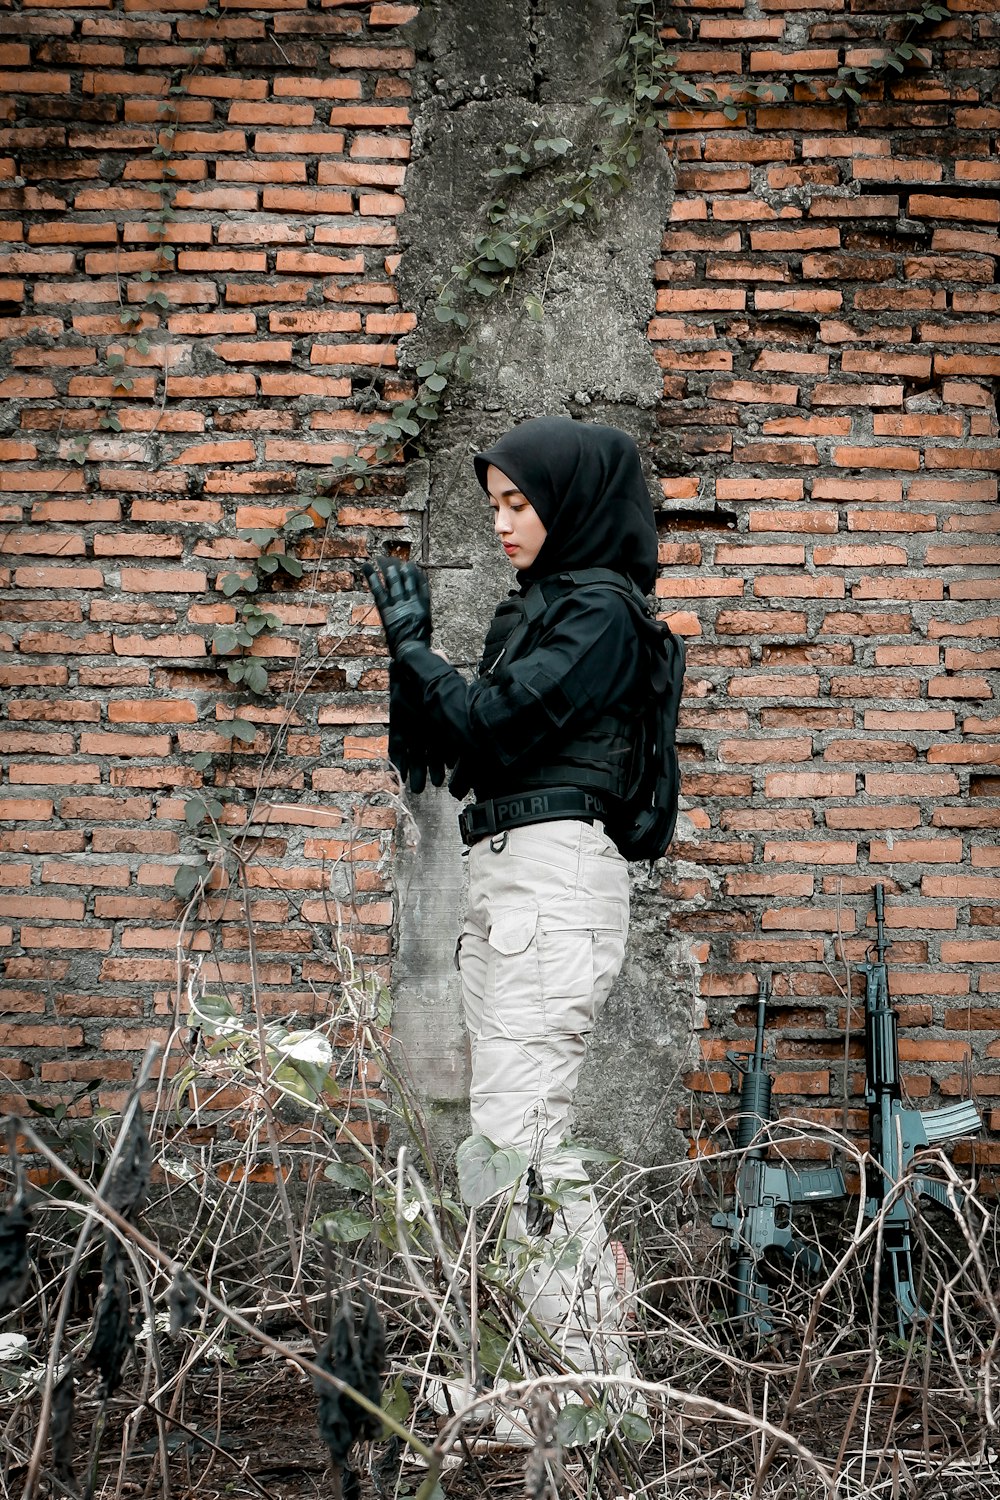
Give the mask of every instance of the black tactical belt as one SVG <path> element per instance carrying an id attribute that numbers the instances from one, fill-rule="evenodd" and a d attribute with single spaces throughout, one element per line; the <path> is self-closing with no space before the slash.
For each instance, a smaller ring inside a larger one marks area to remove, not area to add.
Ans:
<path id="1" fill-rule="evenodd" d="M 608 816 L 607 802 L 598 794 L 568 787 L 556 787 L 543 790 L 514 794 L 466 806 L 459 815 L 459 829 L 464 843 L 469 847 L 484 838 L 514 828 L 551 820 L 574 819 L 590 822 L 605 821 Z"/>

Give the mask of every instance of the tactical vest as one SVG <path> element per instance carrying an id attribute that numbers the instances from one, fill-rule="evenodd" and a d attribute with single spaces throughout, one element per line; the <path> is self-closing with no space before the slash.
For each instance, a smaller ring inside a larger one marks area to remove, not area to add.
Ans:
<path id="1" fill-rule="evenodd" d="M 631 711 L 608 712 L 545 753 L 544 763 L 504 771 L 501 785 L 494 767 L 488 785 L 482 781 L 482 766 L 470 767 L 459 761 L 450 785 L 454 795 L 462 797 L 471 785 L 479 798 L 527 792 L 553 786 L 570 786 L 616 798 L 623 797 L 634 781 L 641 703 Z M 514 595 L 499 606 L 487 634 L 477 676 L 487 677 L 530 653 L 546 628 L 553 609 L 568 592 L 614 578 L 620 590 L 625 580 L 607 570 L 595 568 L 551 576 L 532 585 L 524 595 Z"/>

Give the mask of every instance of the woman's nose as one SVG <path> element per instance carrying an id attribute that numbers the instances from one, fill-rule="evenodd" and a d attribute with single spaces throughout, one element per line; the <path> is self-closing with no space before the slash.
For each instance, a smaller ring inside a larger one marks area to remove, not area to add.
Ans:
<path id="1" fill-rule="evenodd" d="M 494 527 L 497 535 L 503 535 L 510 530 L 510 519 L 502 510 L 498 509 L 495 514 Z"/>

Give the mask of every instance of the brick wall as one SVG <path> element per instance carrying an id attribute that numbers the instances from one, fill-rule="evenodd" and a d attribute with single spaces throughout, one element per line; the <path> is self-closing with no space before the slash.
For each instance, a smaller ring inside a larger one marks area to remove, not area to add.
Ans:
<path id="1" fill-rule="evenodd" d="M 775 968 L 778 1091 L 786 1108 L 841 1124 L 844 953 L 857 964 L 871 936 L 872 886 L 885 883 L 906 1084 L 914 1097 L 965 1095 L 969 1072 L 994 1132 L 1000 1127 L 997 1025 L 1000 787 L 995 696 L 1000 649 L 996 386 L 1000 326 L 996 83 L 1000 27 L 986 5 L 954 0 L 951 19 L 922 34 L 926 64 L 868 86 L 860 106 L 828 97 L 838 66 L 863 61 L 894 8 L 865 0 L 813 9 L 794 0 L 764 0 L 759 18 L 713 4 L 684 6 L 679 68 L 719 94 L 718 113 L 670 111 L 664 125 L 678 164 L 678 191 L 657 271 L 657 313 L 649 332 L 664 372 L 664 422 L 679 431 L 683 460 L 663 491 L 680 524 L 663 547 L 659 595 L 690 635 L 691 684 L 683 719 L 695 832 L 663 887 L 694 939 L 707 1009 L 703 1072 L 689 1080 L 706 1097 L 731 1090 L 724 1050 L 750 1022 L 759 966 Z M 785 83 L 789 100 L 748 106 L 730 123 L 721 104 L 748 102 L 744 84 Z M 862 1026 L 856 1009 L 848 1099 L 859 1105 Z M 996 1143 L 978 1147 L 979 1160 L 1000 1161 Z"/>
<path id="2" fill-rule="evenodd" d="M 409 150 L 411 50 L 399 33 L 417 7 L 399 4 L 231 6 L 210 17 L 195 4 L 108 0 L 57 9 L 29 3 L 0 11 L 0 298 L 3 681 L 0 908 L 5 961 L 0 1044 L 6 1057 L 2 1107 L 22 1109 L 24 1096 L 57 1098 L 97 1075 L 107 1081 L 99 1100 L 113 1105 L 148 1037 L 162 1035 L 173 1009 L 179 903 L 171 885 L 179 859 L 190 855 L 182 798 L 210 778 L 190 765 L 196 751 L 217 750 L 218 781 L 261 790 L 252 818 L 259 840 L 249 873 L 264 1003 L 270 1011 L 324 1013 L 337 971 L 331 892 L 350 903 L 349 942 L 369 963 L 386 964 L 393 912 L 386 857 L 395 815 L 371 795 L 394 784 L 383 761 L 384 654 L 355 584 L 356 559 L 409 538 L 411 517 L 398 511 L 398 473 L 364 496 L 340 496 L 334 522 L 301 537 L 307 577 L 267 598 L 283 628 L 256 648 L 290 709 L 242 706 L 259 736 L 230 759 L 218 727 L 238 701 L 209 646 L 213 627 L 234 619 L 216 581 L 253 550 L 240 529 L 275 523 L 317 477 L 329 489 L 331 459 L 360 441 L 377 396 L 393 394 L 396 337 L 411 325 L 393 286 L 402 185 Z M 250 976 L 246 932 L 231 901 L 213 932 L 196 922 L 188 944 L 210 986 L 244 993 Z M 120 308 L 139 307 L 150 344 L 108 371 L 107 352 L 126 348 Z M 161 182 L 175 183 L 166 261 L 154 243 Z M 118 431 L 94 404 L 110 397 Z"/>
<path id="3" fill-rule="evenodd" d="M 766 0 L 757 19 L 730 5 L 684 6 L 678 47 L 684 72 L 740 103 L 739 82 L 815 77 L 817 98 L 799 83 L 789 104 L 664 114 L 665 139 L 678 164 L 678 192 L 656 272 L 658 309 L 649 334 L 664 375 L 663 427 L 679 435 L 678 461 L 661 482 L 668 513 L 659 596 L 689 637 L 691 672 L 683 723 L 692 830 L 664 875 L 664 918 L 690 937 L 707 1011 L 703 1071 L 689 1080 L 707 1103 L 730 1087 L 722 1053 L 745 1029 L 760 964 L 775 968 L 781 1100 L 840 1121 L 842 1004 L 836 938 L 859 960 L 875 881 L 886 883 L 908 1087 L 915 1096 L 962 1093 L 969 1052 L 981 1100 L 997 1096 L 997 828 L 1000 824 L 992 672 L 997 664 L 996 295 L 995 17 L 960 7 L 928 36 L 931 65 L 870 89 L 859 107 L 825 97 L 837 66 L 870 46 L 885 18 L 870 3 L 813 10 Z M 191 756 L 226 745 L 217 728 L 237 702 L 205 640 L 233 615 L 215 580 L 251 550 L 239 530 L 271 521 L 362 436 L 376 397 L 401 391 L 393 345 L 412 323 L 392 284 L 410 116 L 406 4 L 227 6 L 217 18 L 186 5 L 108 4 L 0 9 L 0 167 L 0 354 L 4 715 L 0 919 L 11 954 L 4 971 L 5 1107 L 67 1092 L 99 1068 L 112 1104 L 148 1036 L 161 1033 L 172 1008 L 177 915 L 171 879 L 187 848 L 182 796 L 203 782 Z M 307 577 L 267 598 L 284 627 L 259 650 L 294 712 L 240 707 L 261 731 L 218 775 L 245 790 L 260 780 L 252 901 L 267 1007 L 321 1013 L 336 974 L 328 890 L 351 904 L 350 943 L 383 970 L 391 953 L 393 812 L 384 755 L 384 659 L 355 578 L 358 558 L 420 536 L 398 472 L 367 495 L 341 494 L 332 524 L 303 538 Z M 249 971 L 243 924 L 226 920 L 190 939 L 211 983 L 245 989 Z M 173 263 L 159 261 L 151 233 L 165 161 L 153 152 L 163 120 L 175 118 Z M 124 347 L 120 307 L 144 307 L 151 284 L 167 302 L 144 313 L 150 350 L 126 356 L 130 391 L 116 390 L 105 356 Z M 121 431 L 102 426 L 101 400 L 110 400 Z"/>

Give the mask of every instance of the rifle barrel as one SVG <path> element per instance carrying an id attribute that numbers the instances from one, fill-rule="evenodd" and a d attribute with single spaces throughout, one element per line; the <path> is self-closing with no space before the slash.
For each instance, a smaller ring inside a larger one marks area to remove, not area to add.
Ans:
<path id="1" fill-rule="evenodd" d="M 884 887 L 881 883 L 876 885 L 874 894 L 875 898 L 876 935 L 876 946 L 879 964 L 884 965 L 887 946 L 885 938 L 884 924 L 885 918 L 884 895 Z"/>

